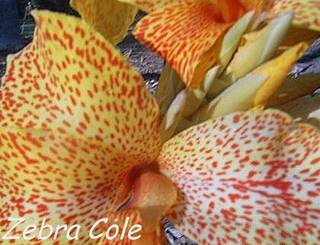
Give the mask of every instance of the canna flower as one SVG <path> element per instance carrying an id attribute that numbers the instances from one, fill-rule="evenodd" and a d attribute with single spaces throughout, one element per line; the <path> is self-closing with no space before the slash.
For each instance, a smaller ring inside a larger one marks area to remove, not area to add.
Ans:
<path id="1" fill-rule="evenodd" d="M 174 68 L 187 86 L 196 87 L 200 84 L 207 70 L 215 64 L 217 60 L 216 52 L 219 47 L 220 38 L 234 22 L 250 10 L 255 8 L 258 3 L 246 1 L 204 1 L 206 0 L 186 1 L 181 0 L 173 1 L 129 1 L 124 2 L 135 4 L 141 9 L 149 13 L 146 17 L 141 20 L 136 27 L 134 34 L 137 39 L 161 56 Z"/>
<path id="2" fill-rule="evenodd" d="M 187 87 L 194 87 L 198 88 L 205 76 L 205 73 L 217 63 L 219 57 L 217 57 L 218 51 L 221 45 L 221 40 L 229 28 L 240 18 L 252 10 L 257 14 L 268 10 L 270 17 L 280 15 L 294 8 L 297 15 L 293 23 L 301 26 L 303 19 L 307 22 L 302 26 L 318 31 L 320 30 L 319 13 L 316 1 L 309 0 L 299 1 L 294 1 L 234 0 L 178 0 L 172 1 L 162 0 L 158 1 L 122 0 L 122 2 L 131 3 L 149 14 L 139 22 L 134 32 L 136 38 L 165 59 L 179 75 Z M 308 10 L 312 6 L 312 10 Z"/>
<path id="3" fill-rule="evenodd" d="M 223 38 L 222 45 L 219 55 L 219 63 L 208 71 L 199 88 L 191 88 L 185 87 L 178 75 L 171 75 L 176 73 L 167 66 L 160 80 L 156 96 L 158 102 L 160 106 L 163 118 L 161 129 L 163 138 L 168 139 L 173 135 L 191 126 L 204 121 L 210 118 L 214 118 L 225 115 L 232 112 L 249 110 L 251 108 L 258 107 L 262 108 L 268 106 L 271 99 L 274 104 L 284 98 L 277 95 L 278 91 L 285 83 L 288 73 L 296 61 L 304 52 L 308 46 L 304 41 L 288 48 L 276 56 L 280 44 L 284 39 L 292 21 L 292 13 L 289 12 L 282 16 L 277 17 L 261 29 L 260 29 L 243 34 L 248 27 L 253 21 L 253 13 L 249 12 L 232 26 Z M 312 88 L 306 84 L 308 86 L 301 86 L 305 88 L 296 91 L 292 89 L 289 95 L 293 98 L 299 95 L 307 94 Z M 298 86 L 290 84 L 293 88 Z"/>
<path id="4" fill-rule="evenodd" d="M 8 217 L 22 217 L 33 222 L 38 222 L 45 217 L 51 225 L 68 224 L 83 224 L 82 234 L 75 244 L 112 244 L 113 241 L 88 239 L 87 232 L 91 224 L 101 218 L 108 217 L 123 226 L 124 217 L 131 217 L 130 222 L 137 222 L 143 225 L 142 237 L 133 244 L 157 244 L 164 242 L 160 228 L 160 220 L 166 215 L 180 230 L 201 244 L 281 244 L 317 244 L 320 234 L 320 177 L 320 132 L 307 124 L 297 124 L 286 114 L 277 110 L 238 112 L 206 121 L 184 131 L 163 144 L 161 143 L 159 107 L 155 99 L 147 90 L 140 74 L 134 70 L 113 46 L 99 33 L 80 19 L 46 11 L 32 12 L 37 25 L 32 43 L 14 56 L 9 57 L 6 73 L 2 80 L 0 96 L 0 208 L 0 234 L 8 229 Z M 32 240 L 29 244 L 68 244 L 64 236 L 59 236 L 56 241 L 46 241 Z M 130 244 L 130 241 L 117 237 L 118 244 Z M 21 234 L 25 224 L 17 229 L 15 235 Z M 21 239 L 14 244 L 26 244 Z"/>
<path id="5" fill-rule="evenodd" d="M 165 15 L 155 14 L 162 12 L 179 11 L 177 6 L 170 8 L 169 2 L 164 6 L 158 6 L 162 1 L 137 1 L 137 6 L 144 6 L 148 2 L 156 3 L 152 9 L 146 9 L 150 12 L 138 25 L 134 33 L 138 39 L 167 59 L 168 63 L 163 72 L 156 95 L 163 119 L 161 127 L 162 137 L 165 140 L 187 128 L 203 121 L 237 111 L 244 111 L 256 107 L 264 108 L 278 105 L 311 93 L 320 85 L 318 74 L 311 82 L 309 77 L 302 79 L 288 79 L 288 74 L 294 64 L 303 54 L 307 50 L 310 36 L 302 35 L 303 42 L 295 43 L 291 46 L 284 46 L 290 37 L 293 27 L 311 29 L 318 35 L 317 28 L 313 25 L 301 25 L 298 18 L 299 14 L 307 12 L 307 7 L 311 4 L 307 1 L 297 7 L 294 14 L 290 6 L 280 7 L 281 1 L 274 2 L 271 6 L 264 5 L 263 1 L 257 2 L 251 2 L 258 10 L 245 13 L 233 22 L 219 37 L 219 42 L 214 44 L 214 48 L 209 53 L 215 56 L 214 61 L 204 73 L 194 76 L 199 80 L 196 86 L 190 86 L 180 71 L 172 62 L 182 56 L 185 62 L 192 53 L 190 48 L 186 48 L 186 52 L 178 51 L 181 56 L 173 55 L 177 47 L 184 42 L 193 45 L 197 42 L 187 39 L 179 40 L 180 36 L 171 34 L 172 29 L 177 33 L 177 28 L 166 27 Z M 165 23 L 159 24 L 156 29 L 163 28 L 164 35 L 157 37 L 158 31 L 151 32 L 153 27 L 147 22 L 157 23 L 162 21 Z M 259 10 L 268 10 L 270 15 L 276 17 L 269 19 L 262 14 L 258 15 Z M 223 3 L 218 1 L 214 9 L 225 9 Z M 188 33 L 189 25 L 184 25 L 182 20 L 179 27 L 185 28 L 184 33 Z M 165 55 L 160 54 L 163 47 L 170 49 Z M 198 3 L 197 1 L 180 1 L 185 4 Z M 202 46 L 206 43 L 201 37 L 198 41 Z M 178 20 L 171 17 L 167 20 L 173 22 Z M 213 1 L 205 1 L 209 4 L 213 4 Z M 197 64 L 196 59 L 189 58 L 193 61 Z M 200 19 L 194 22 L 200 24 Z M 172 40 L 173 46 L 168 45 Z M 225 5 L 229 1 L 223 1 Z M 229 9 L 234 10 L 233 5 Z M 195 7 L 189 10 L 194 11 Z"/>

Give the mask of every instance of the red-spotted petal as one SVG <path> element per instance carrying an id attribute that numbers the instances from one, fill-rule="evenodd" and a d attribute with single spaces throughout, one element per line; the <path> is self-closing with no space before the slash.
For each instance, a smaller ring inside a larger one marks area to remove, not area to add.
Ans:
<path id="1" fill-rule="evenodd" d="M 197 86 L 202 81 L 206 71 L 216 62 L 217 54 L 214 50 L 218 48 L 215 45 L 218 39 L 231 24 L 223 21 L 223 15 L 214 3 L 210 1 L 200 0 L 194 1 L 186 1 L 181 4 L 170 4 L 160 10 L 152 12 L 141 20 L 138 24 L 134 32 L 136 38 L 161 56 L 165 58 L 172 67 L 176 70 L 183 80 L 188 86 L 192 85 Z M 239 8 L 237 16 L 242 14 Z"/>
<path id="2" fill-rule="evenodd" d="M 94 140 L 90 140 L 83 137 L 79 138 L 69 135 L 47 130 L 27 129 L 0 128 L 0 195 L 1 199 L 0 220 L 0 234 L 5 234 L 12 225 L 8 223 L 8 218 L 23 218 L 27 221 L 18 227 L 16 235 L 21 235 L 26 225 L 35 224 L 39 228 L 44 219 L 46 223 L 54 227 L 65 224 L 69 225 L 76 224 L 81 226 L 77 244 L 97 244 L 97 240 L 90 239 L 88 232 L 93 225 L 110 211 L 115 200 L 118 188 L 132 167 L 144 162 L 148 162 L 147 156 L 134 155 L 129 152 L 121 152 L 107 144 L 102 144 Z M 58 235 L 56 244 L 64 244 L 68 243 L 66 233 L 61 231 Z M 27 244 L 23 239 L 14 244 Z M 35 244 L 40 244 L 39 240 L 35 239 Z M 51 234 L 50 241 L 55 237 Z"/>
<path id="3" fill-rule="evenodd" d="M 129 152 L 133 154 L 144 154 L 153 159 L 158 153 L 160 144 L 158 128 L 159 127 L 158 108 L 156 101 L 148 91 L 140 74 L 134 70 L 114 47 L 98 33 L 83 21 L 77 18 L 46 11 L 33 12 L 37 25 L 32 43 L 10 60 L 6 73 L 2 80 L 3 86 L 0 93 L 0 127 L 9 127 L 53 129 L 63 133 L 67 133 L 92 139 L 108 144 L 121 152 Z"/>
<path id="4" fill-rule="evenodd" d="M 296 125 L 288 115 L 275 110 L 253 112 L 234 113 L 220 119 L 208 121 L 187 130 L 176 136 L 165 144 L 158 160 L 161 171 L 167 175 L 179 188 L 179 200 L 171 214 L 171 219 L 180 227 L 182 231 L 201 244 L 317 244 L 320 237 L 320 132 L 308 125 Z"/>
<path id="5" fill-rule="evenodd" d="M 294 19 L 293 23 L 296 27 L 305 28 L 317 31 L 320 31 L 320 2 L 317 0 L 274 0 L 270 12 L 272 14 L 280 14 L 294 9 Z"/>
<path id="6" fill-rule="evenodd" d="M 135 166 L 152 162 L 160 152 L 160 146 L 158 108 L 155 100 L 147 90 L 139 73 L 132 69 L 116 49 L 101 36 L 79 19 L 61 14 L 45 11 L 34 13 L 37 25 L 33 42 L 26 48 L 10 59 L 0 93 L 0 195 L 1 199 L 0 220 L 0 234 L 9 230 L 8 218 L 26 218 L 26 222 L 18 228 L 17 233 L 21 235 L 24 228 L 31 224 L 41 225 L 42 220 L 53 226 L 79 224 L 80 228 L 78 244 L 98 244 L 87 233 L 89 228 L 99 219 L 105 217 L 119 198 L 119 188 L 129 172 Z M 63 230 L 58 236 L 55 244 L 64 244 L 69 243 Z M 14 244 L 27 244 L 23 239 Z M 33 244 L 39 244 L 43 242 L 34 239 Z"/>

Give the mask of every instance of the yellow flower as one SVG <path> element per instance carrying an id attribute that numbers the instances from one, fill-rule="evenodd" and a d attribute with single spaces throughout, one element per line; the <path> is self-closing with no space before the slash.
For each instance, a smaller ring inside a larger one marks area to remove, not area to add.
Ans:
<path id="1" fill-rule="evenodd" d="M 138 7 L 150 13 L 139 22 L 135 29 L 134 33 L 136 38 L 156 53 L 165 58 L 168 63 L 176 70 L 181 78 L 188 87 L 199 87 L 207 70 L 217 61 L 217 54 L 216 50 L 220 44 L 221 38 L 230 26 L 247 11 L 256 7 L 250 4 L 244 4 L 238 0 L 234 1 L 214 1 L 202 0 L 188 1 L 178 0 L 176 1 L 126 1 L 129 2 L 135 2 Z"/>
<path id="2" fill-rule="evenodd" d="M 82 224 L 81 235 L 75 244 L 113 243 L 105 240 L 92 240 L 87 235 L 87 229 L 100 218 L 108 217 L 122 226 L 125 217 L 130 217 L 130 222 L 143 224 L 142 238 L 134 244 L 156 244 L 161 242 L 160 220 L 166 214 L 182 231 L 201 244 L 257 244 L 261 243 L 272 244 L 311 244 L 319 241 L 320 223 L 320 192 L 319 188 L 320 158 L 320 132 L 310 126 L 302 124 L 295 124 L 289 116 L 276 110 L 235 113 L 202 123 L 183 132 L 162 145 L 159 130 L 160 126 L 159 109 L 155 99 L 147 90 L 140 74 L 132 68 L 113 46 L 92 28 L 79 19 L 45 11 L 33 12 L 37 25 L 33 42 L 24 49 L 9 59 L 0 94 L 0 235 L 9 229 L 8 217 L 21 217 L 38 224 L 44 217 L 53 226 L 64 224 Z M 66 236 L 59 236 L 56 241 L 31 241 L 43 244 L 67 244 Z M 17 227 L 16 235 L 20 235 L 27 224 Z M 130 244 L 130 241 L 117 237 L 119 244 Z M 27 244 L 22 240 L 17 240 L 14 244 Z"/>
<path id="3" fill-rule="evenodd" d="M 149 13 L 138 24 L 134 32 L 137 39 L 164 58 L 167 64 L 160 80 L 156 96 L 163 119 L 161 127 L 163 141 L 189 127 L 205 120 L 237 111 L 243 111 L 255 107 L 261 108 L 277 105 L 310 93 L 315 87 L 320 85 L 318 78 L 312 87 L 306 80 L 302 85 L 301 80 L 287 81 L 287 74 L 295 63 L 302 55 L 307 48 L 309 41 L 315 37 L 303 34 L 299 39 L 304 42 L 289 41 L 292 46 L 288 47 L 288 39 L 292 39 L 290 32 L 294 28 L 312 29 L 319 36 L 320 25 L 317 26 L 318 16 L 310 13 L 319 9 L 309 10 L 310 6 L 317 5 L 312 1 L 258 1 L 241 1 L 183 0 L 169 1 L 163 0 L 157 1 L 123 0 L 130 3 Z M 282 97 L 284 88 L 288 89 L 287 96 Z M 304 19 L 308 24 L 301 24 L 301 15 Z"/>
<path id="4" fill-rule="evenodd" d="M 273 20 L 265 27 L 257 31 L 247 33 L 242 37 L 243 33 L 251 22 L 253 13 L 251 12 L 240 19 L 226 34 L 223 39 L 222 46 L 219 52 L 219 63 L 208 71 L 199 88 L 191 88 L 185 87 L 178 75 L 168 66 L 164 69 L 156 95 L 157 100 L 161 109 L 161 113 L 164 117 L 161 128 L 163 140 L 170 138 L 173 135 L 191 126 L 204 121 L 210 118 L 214 118 L 225 115 L 232 112 L 249 110 L 254 107 L 262 108 L 268 106 L 270 102 L 276 104 L 285 99 L 277 94 L 279 90 L 284 84 L 288 87 L 286 81 L 287 75 L 293 65 L 296 61 L 304 52 L 308 46 L 305 42 L 300 43 L 288 48 L 279 55 L 275 56 L 280 44 L 285 37 L 292 19 L 292 13 L 288 13 Z M 290 97 L 295 98 L 300 94 L 306 94 L 311 91 L 312 87 L 305 83 L 306 87 L 297 80 L 291 86 Z M 298 85 L 305 88 L 303 90 L 297 89 Z M 243 44 L 238 47 L 241 37 Z"/>
<path id="5" fill-rule="evenodd" d="M 226 32 L 238 19 L 251 10 L 255 10 L 257 14 L 264 10 L 268 10 L 270 16 L 278 15 L 294 9 L 297 14 L 294 23 L 299 24 L 305 20 L 304 26 L 310 27 L 314 30 L 320 30 L 319 8 L 316 7 L 316 1 L 309 0 L 299 1 L 295 0 L 289 1 L 241 0 L 120 0 L 123 2 L 129 3 L 149 13 L 148 15 L 139 22 L 134 32 L 136 38 L 165 59 L 179 75 L 188 87 L 199 87 L 208 69 L 217 63 L 217 49 L 221 44 L 221 40 Z M 313 10 L 308 9 L 313 6 Z"/>

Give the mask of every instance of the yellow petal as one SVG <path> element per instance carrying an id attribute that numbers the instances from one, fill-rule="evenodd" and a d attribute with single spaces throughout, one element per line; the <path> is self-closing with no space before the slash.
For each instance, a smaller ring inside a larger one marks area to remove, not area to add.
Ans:
<path id="1" fill-rule="evenodd" d="M 245 37 L 245 42 L 239 49 L 235 55 L 228 68 L 225 75 L 230 77 L 232 82 L 238 79 L 254 69 L 272 57 L 277 49 L 279 45 L 283 40 L 290 26 L 292 18 L 292 12 L 288 13 L 275 19 L 263 29 L 256 32 L 249 33 Z"/>
<path id="2" fill-rule="evenodd" d="M 182 130 L 190 126 L 189 120 L 187 118 L 193 115 L 204 101 L 208 90 L 211 86 L 211 84 L 215 79 L 220 69 L 219 65 L 215 66 L 208 71 L 201 86 L 199 89 L 185 88 L 181 79 L 177 75 L 167 64 L 161 77 L 156 96 L 161 109 L 161 112 L 164 116 L 162 123 L 161 131 L 163 140 L 163 142 Z"/>
<path id="3" fill-rule="evenodd" d="M 124 178 L 131 168 L 147 160 L 142 155 L 138 155 L 131 151 L 119 151 L 113 147 L 112 142 L 103 144 L 97 141 L 60 133 L 56 131 L 31 129 L 7 128 L 0 127 L 0 172 L 1 176 L 0 193 L 1 200 L 0 219 L 0 234 L 5 234 L 12 225 L 7 218 L 23 218 L 27 220 L 17 228 L 17 233 L 21 235 L 23 230 L 27 225 L 34 224 L 39 227 L 45 218 L 47 224 L 54 226 L 66 224 L 80 224 L 81 228 L 77 244 L 96 244 L 97 240 L 90 240 L 87 232 L 94 223 L 105 216 L 112 206 L 118 189 Z M 63 244 L 68 244 L 66 233 L 62 231 L 56 240 Z M 20 239 L 15 244 L 26 244 L 26 240 Z M 50 241 L 54 238 L 52 234 Z"/>
<path id="4" fill-rule="evenodd" d="M 211 120 L 184 131 L 166 143 L 163 148 L 158 159 L 160 170 L 172 180 L 179 189 L 178 200 L 169 217 L 178 227 L 185 234 L 200 244 L 312 244 L 318 242 L 320 210 L 319 205 L 320 199 L 319 180 L 320 166 L 320 132 L 309 126 L 295 124 L 289 116 L 279 111 L 272 110 L 254 112 L 234 113 L 216 120 Z"/>
<path id="5" fill-rule="evenodd" d="M 92 139 L 112 145 L 121 152 L 126 151 L 136 154 L 143 154 L 152 160 L 158 154 L 160 143 L 158 106 L 155 99 L 148 91 L 140 74 L 132 68 L 116 49 L 92 28 L 78 18 L 45 11 L 33 12 L 37 25 L 33 42 L 15 56 L 8 65 L 7 72 L 3 78 L 3 86 L 0 92 L 0 127 L 12 127 L 50 129 Z"/>
<path id="6" fill-rule="evenodd" d="M 217 65 L 208 70 L 208 72 L 206 74 L 202 83 L 202 90 L 206 93 L 206 97 L 208 94 L 209 93 L 214 81 L 216 80 L 220 72 L 222 67 L 219 65 Z"/>
<path id="7" fill-rule="evenodd" d="M 206 93 L 219 70 L 220 66 L 216 66 L 209 70 L 206 75 L 202 85 L 200 89 L 185 88 L 181 80 L 174 71 L 167 65 L 162 76 L 161 75 L 160 83 L 158 89 L 160 88 L 160 91 L 157 91 L 157 95 L 158 101 L 162 102 L 160 106 L 163 115 L 164 115 L 161 128 L 161 133 L 163 141 L 164 142 L 170 138 L 178 132 L 190 125 L 188 122 L 190 122 L 185 118 L 190 116 L 195 113 L 202 103 L 205 98 Z"/>
<path id="8" fill-rule="evenodd" d="M 156 97 L 160 106 L 162 114 L 176 114 L 177 108 L 181 112 L 181 116 L 188 117 L 192 115 L 199 107 L 203 101 L 205 97 L 207 92 L 218 73 L 221 66 L 215 66 L 207 72 L 201 87 L 200 89 L 185 88 L 182 81 L 177 75 L 175 71 L 170 68 L 170 66 L 166 65 L 163 72 L 159 82 L 159 86 L 157 90 Z M 166 126 L 167 129 L 171 126 Z M 167 115 L 165 118 L 169 119 Z M 173 125 L 170 122 L 169 125 Z"/>
<path id="9" fill-rule="evenodd" d="M 203 106 L 195 116 L 194 114 L 194 120 L 197 122 L 202 122 L 207 119 L 220 117 L 232 112 L 248 110 L 249 109 L 256 106 L 265 106 L 270 99 L 270 98 L 279 88 L 286 79 L 288 73 L 292 66 L 301 56 L 308 46 L 304 43 L 301 43 L 292 47 L 275 58 L 257 68 L 252 72 L 237 81 L 227 88 L 218 96 L 207 105 Z"/>
<path id="10" fill-rule="evenodd" d="M 116 44 L 122 41 L 127 34 L 129 26 L 131 25 L 134 20 L 135 16 L 137 12 L 137 8 L 131 5 L 114 0 L 71 0 L 70 4 L 81 16 L 86 22 L 93 27 L 99 32 L 108 40 L 112 43 Z"/>
<path id="11" fill-rule="evenodd" d="M 272 15 L 276 15 L 281 14 L 285 12 L 293 10 L 294 12 L 294 18 L 293 23 L 296 27 L 314 30 L 316 31 L 320 31 L 320 5 L 319 1 L 315 0 L 275 0 L 272 7 L 269 11 Z"/>
<path id="12" fill-rule="evenodd" d="M 187 89 L 184 89 L 180 92 L 179 92 L 173 101 L 164 117 L 162 122 L 161 129 L 162 142 L 166 141 L 174 135 L 184 129 L 189 125 L 187 118 L 193 115 L 198 109 L 203 102 L 205 98 L 205 93 L 200 89 L 195 89 L 191 90 Z"/>
<path id="13" fill-rule="evenodd" d="M 247 29 L 251 20 L 252 20 L 254 12 L 252 10 L 238 20 L 227 32 L 223 38 L 221 48 L 218 59 L 219 68 L 216 66 L 212 68 L 207 72 L 203 82 L 204 89 L 206 92 L 206 98 L 212 99 L 225 88 L 229 85 L 230 81 L 226 81 L 225 83 L 216 76 L 221 74 L 229 63 L 238 47 L 242 36 Z M 214 76 L 211 75 L 213 72 Z"/>
<path id="14" fill-rule="evenodd" d="M 273 56 L 279 45 L 284 38 L 286 33 L 289 28 L 292 17 L 292 12 L 285 15 L 280 17 L 279 17 L 271 22 L 270 24 L 261 30 L 249 33 L 243 36 L 244 42 L 239 48 L 232 60 L 223 74 L 212 82 L 212 85 L 209 90 L 207 96 L 209 99 L 213 99 L 234 82 L 251 71 L 257 67 L 262 64 Z M 243 62 L 244 59 L 247 62 Z M 230 28 L 229 32 L 232 30 Z"/>
<path id="15" fill-rule="evenodd" d="M 0 93 L 0 172 L 2 177 L 0 186 L 1 206 L 0 214 L 1 234 L 9 229 L 8 217 L 21 217 L 29 220 L 17 230 L 19 234 L 31 221 L 39 226 L 44 218 L 53 226 L 64 224 L 78 224 L 82 226 L 78 244 L 95 244 L 99 241 L 91 240 L 86 232 L 98 219 L 103 218 L 115 202 L 126 197 L 125 193 L 119 194 L 119 188 L 132 168 L 142 163 L 147 164 L 153 161 L 160 151 L 159 117 L 157 103 L 147 90 L 139 73 L 132 69 L 113 46 L 80 19 L 46 11 L 33 12 L 37 25 L 33 42 L 28 46 L 10 59 Z M 66 244 L 66 234 L 61 234 L 57 240 L 62 244 Z M 16 244 L 26 244 L 23 239 Z"/>
<path id="16" fill-rule="evenodd" d="M 281 105 L 285 103 L 289 102 L 300 97 L 308 94 L 312 94 L 316 89 L 320 87 L 320 74 L 318 73 L 312 73 L 308 74 L 303 74 L 296 78 L 291 76 L 286 79 L 286 80 L 279 89 L 276 93 L 273 94 L 267 103 L 269 107 L 272 106 Z"/>
<path id="17" fill-rule="evenodd" d="M 226 89 L 218 96 L 207 105 L 200 109 L 199 113 L 196 116 L 197 122 L 202 122 L 211 118 L 215 118 L 226 115 L 230 113 L 240 111 L 244 111 L 249 109 L 253 107 L 253 101 L 258 90 L 266 81 L 269 77 L 269 75 L 263 74 L 258 74 L 253 72 L 242 78 Z"/>
<path id="18" fill-rule="evenodd" d="M 252 19 L 254 14 L 254 11 L 250 11 L 252 12 L 249 12 L 236 22 L 228 31 L 224 37 L 223 40 L 220 53 L 219 56 L 219 60 L 218 62 L 220 66 L 221 64 L 221 69 L 224 69 L 231 59 L 238 46 L 242 36 L 248 27 L 248 26 Z"/>
<path id="19" fill-rule="evenodd" d="M 254 100 L 254 106 L 265 106 L 269 98 L 274 94 L 276 90 L 278 90 L 281 85 L 285 80 L 286 77 L 294 63 L 301 57 L 308 47 L 307 43 L 301 43 L 294 46 L 288 50 L 278 57 L 269 62 L 261 69 L 259 69 L 259 74 L 264 75 L 270 75 L 266 81 L 260 89 L 258 90 Z"/>
<path id="20" fill-rule="evenodd" d="M 214 79 L 219 71 L 220 66 L 215 66 L 207 72 L 202 85 L 200 89 L 184 88 L 178 92 L 174 98 L 168 108 L 166 112 L 162 122 L 161 132 L 163 143 L 177 133 L 194 124 L 195 123 L 186 119 L 190 117 L 195 113 L 196 113 L 200 106 L 204 103 L 206 94 L 212 83 L 215 79 Z M 168 86 L 170 82 L 180 81 L 182 83 L 178 78 L 173 80 L 167 80 Z"/>
<path id="21" fill-rule="evenodd" d="M 188 93 L 185 89 L 181 91 L 180 91 L 174 99 L 163 118 L 160 129 L 161 134 L 162 142 L 166 142 L 176 131 L 176 129 L 182 118 L 184 109 L 186 105 L 188 97 Z"/>

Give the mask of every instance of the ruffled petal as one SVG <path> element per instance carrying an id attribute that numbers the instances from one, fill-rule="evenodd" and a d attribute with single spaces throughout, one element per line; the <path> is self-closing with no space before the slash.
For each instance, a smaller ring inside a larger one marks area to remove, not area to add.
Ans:
<path id="1" fill-rule="evenodd" d="M 219 38 L 227 29 L 232 24 L 223 21 L 221 14 L 214 3 L 210 1 L 200 0 L 195 1 L 186 1 L 182 4 L 175 5 L 171 4 L 160 10 L 152 12 L 141 20 L 138 24 L 134 32 L 136 38 L 158 54 L 166 59 L 169 64 L 175 69 L 187 86 L 199 86 L 204 77 L 206 71 L 216 62 L 218 54 L 217 50 L 219 46 L 217 42 Z"/>
<path id="2" fill-rule="evenodd" d="M 277 15 L 294 9 L 294 19 L 293 24 L 297 27 L 301 28 L 305 28 L 317 31 L 320 31 L 320 5 L 319 1 L 313 0 L 274 0 L 270 12 L 273 15 Z"/>
<path id="3" fill-rule="evenodd" d="M 319 240 L 320 230 L 320 210 L 319 206 L 320 198 L 319 180 L 320 168 L 320 132 L 308 125 L 295 124 L 288 115 L 276 110 L 254 112 L 234 113 L 216 120 L 211 120 L 184 131 L 166 143 L 163 148 L 158 159 L 160 170 L 176 184 L 179 190 L 178 201 L 170 216 L 171 220 L 175 222 L 182 232 L 201 244 L 315 244 Z"/>
<path id="4" fill-rule="evenodd" d="M 110 145 L 100 143 L 96 141 L 47 130 L 8 128 L 0 128 L 0 195 L 1 199 L 0 220 L 0 234 L 7 232 L 12 225 L 8 223 L 8 218 L 23 218 L 27 221 L 18 227 L 16 235 L 21 235 L 26 225 L 35 224 L 38 228 L 44 220 L 53 227 L 65 224 L 77 224 L 81 226 L 78 237 L 77 244 L 97 244 L 97 240 L 91 239 L 88 233 L 89 229 L 100 219 L 105 217 L 106 213 L 110 211 L 116 199 L 118 188 L 131 169 L 141 163 L 150 160 L 137 155 L 131 155 L 127 152 L 119 152 Z M 57 236 L 57 240 L 62 244 L 66 244 L 67 240 L 66 232 L 61 231 Z M 14 244 L 26 244 L 25 240 L 16 240 Z M 51 234 L 50 241 L 55 237 Z"/>
<path id="5" fill-rule="evenodd" d="M 108 40 L 112 43 L 116 44 L 123 40 L 123 38 L 127 35 L 128 29 L 134 20 L 135 16 L 137 12 L 137 8 L 129 4 L 123 3 L 116 0 L 98 0 L 94 1 L 90 0 L 72 0 L 70 3 L 72 7 L 78 11 L 83 19 L 88 22 L 88 24 L 92 26 L 99 32 Z"/>
<path id="6" fill-rule="evenodd" d="M 132 68 L 116 49 L 91 27 L 79 19 L 61 14 L 45 11 L 33 12 L 37 25 L 33 42 L 9 61 L 7 72 L 2 80 L 3 86 L 0 93 L 0 127 L 13 127 L 47 129 L 52 129 L 57 131 L 91 139 L 113 146 L 117 151 L 146 155 L 152 160 L 158 155 L 160 145 L 158 105 L 156 101 L 146 88 L 143 79 L 139 73 Z"/>

